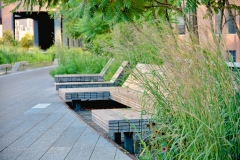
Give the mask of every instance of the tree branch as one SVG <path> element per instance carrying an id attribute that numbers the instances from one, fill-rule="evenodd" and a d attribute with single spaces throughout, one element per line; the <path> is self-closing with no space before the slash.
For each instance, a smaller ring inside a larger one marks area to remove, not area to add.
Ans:
<path id="1" fill-rule="evenodd" d="M 240 30 L 239 30 L 234 17 L 230 7 L 229 0 L 226 0 L 226 4 L 230 19 L 231 20 L 233 25 L 235 29 L 239 39 L 240 39 Z"/>
<path id="2" fill-rule="evenodd" d="M 163 7 L 175 10 L 181 13 L 183 13 L 182 9 L 172 5 L 172 4 L 167 3 L 163 3 L 156 0 L 153 1 L 155 2 L 159 5 L 155 5 L 145 6 L 145 8 L 152 8 L 159 7 Z"/>

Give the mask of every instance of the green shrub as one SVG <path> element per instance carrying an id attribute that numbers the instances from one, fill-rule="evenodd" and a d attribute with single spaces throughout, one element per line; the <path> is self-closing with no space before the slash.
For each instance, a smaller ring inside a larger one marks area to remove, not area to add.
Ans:
<path id="1" fill-rule="evenodd" d="M 21 41 L 20 39 L 20 46 L 24 48 L 31 48 L 29 47 L 33 46 L 33 36 L 28 33 L 23 36 L 25 37 L 22 37 Z"/>
<path id="2" fill-rule="evenodd" d="M 73 48 L 69 49 L 62 46 L 59 46 L 55 48 L 55 53 L 57 53 L 57 57 L 59 61 L 58 63 L 58 67 L 50 71 L 50 73 L 53 77 L 57 74 L 75 74 L 79 73 L 83 74 L 90 73 L 100 73 L 102 69 L 105 65 L 107 62 L 109 58 L 107 57 L 93 54 L 87 51 L 82 51 L 82 49 L 80 48 Z"/>
<path id="3" fill-rule="evenodd" d="M 29 63 L 33 63 L 47 61 L 52 61 L 52 55 L 47 53 L 43 53 L 39 48 L 35 47 L 31 48 L 31 50 L 27 50 L 22 48 L 11 46 L 0 45 L 0 64 L 9 63 L 14 63 L 20 61 L 28 61 Z"/>
<path id="4" fill-rule="evenodd" d="M 111 42 L 111 33 L 107 33 L 105 34 L 97 35 L 92 41 L 87 43 L 86 41 L 85 44 L 86 49 L 90 51 L 91 53 L 101 55 L 106 55 L 110 53 L 110 52 L 106 51 L 104 46 L 106 46 L 110 47 L 112 45 Z"/>
<path id="5" fill-rule="evenodd" d="M 18 46 L 18 42 L 14 39 L 13 34 L 11 31 L 7 30 L 3 32 L 3 35 L 1 39 L 0 40 L 0 45 L 14 46 Z"/>
<path id="6" fill-rule="evenodd" d="M 46 53 L 52 55 L 52 60 L 53 62 L 56 57 L 57 52 L 56 54 L 56 47 L 58 47 L 54 45 L 52 46 L 51 47 L 47 49 Z"/>

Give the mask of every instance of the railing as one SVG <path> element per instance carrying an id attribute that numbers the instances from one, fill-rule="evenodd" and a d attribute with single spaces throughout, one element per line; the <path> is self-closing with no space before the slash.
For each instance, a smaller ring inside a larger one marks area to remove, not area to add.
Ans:
<path id="1" fill-rule="evenodd" d="M 179 34 L 185 34 L 185 25 L 178 25 L 176 26 L 178 33 Z"/>

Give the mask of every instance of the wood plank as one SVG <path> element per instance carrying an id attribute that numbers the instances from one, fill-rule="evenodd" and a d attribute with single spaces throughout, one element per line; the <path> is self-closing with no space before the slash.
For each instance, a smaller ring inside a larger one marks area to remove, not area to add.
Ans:
<path id="1" fill-rule="evenodd" d="M 110 123 L 121 122 L 125 122 L 126 120 L 130 122 L 138 122 L 140 118 L 141 119 L 144 120 L 148 120 L 148 117 L 146 115 L 142 115 L 142 117 L 140 112 L 129 108 L 130 109 L 108 109 L 96 110 L 92 110 L 92 115 L 101 117 L 103 121 L 110 121 Z"/>
<path id="2" fill-rule="evenodd" d="M 12 66 L 12 64 L 4 64 L 0 65 L 0 70 L 3 69 L 7 68 L 11 68 Z"/>
<path id="3" fill-rule="evenodd" d="M 109 60 L 102 70 L 101 69 L 100 75 L 102 76 L 106 73 L 109 68 L 109 67 L 114 60 L 114 58 L 110 58 Z"/>
<path id="4" fill-rule="evenodd" d="M 140 120 L 139 118 L 139 121 L 133 123 L 126 120 L 127 121 L 117 123 L 118 122 L 116 121 L 115 121 L 116 123 L 109 123 L 111 121 L 104 121 L 100 118 L 102 117 L 98 117 L 94 115 L 92 117 L 96 120 L 109 127 L 125 127 L 130 125 L 134 125 L 138 127 L 139 126 L 140 126 L 144 125 L 149 124 L 148 120 Z"/>
<path id="5" fill-rule="evenodd" d="M 142 124 L 141 128 L 139 125 L 138 126 L 133 124 L 134 125 L 132 125 L 128 123 L 128 125 L 122 126 L 111 126 L 107 125 L 104 123 L 103 123 L 97 119 L 96 120 L 94 116 L 92 120 L 95 122 L 95 123 L 108 132 L 134 132 L 145 131 L 149 131 L 149 128 L 146 127 L 146 124 Z"/>
<path id="6" fill-rule="evenodd" d="M 145 124 L 140 125 L 142 126 L 138 125 L 130 124 L 123 126 L 111 126 L 107 125 L 104 123 L 103 123 L 97 119 L 96 120 L 94 116 L 92 120 L 101 127 L 108 132 L 127 132 L 134 131 L 132 132 L 145 131 L 149 131 L 149 128 L 145 126 L 147 125 Z"/>

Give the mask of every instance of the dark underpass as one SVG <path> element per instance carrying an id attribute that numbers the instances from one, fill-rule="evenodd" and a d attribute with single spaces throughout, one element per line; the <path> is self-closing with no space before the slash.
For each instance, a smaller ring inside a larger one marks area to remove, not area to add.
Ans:
<path id="1" fill-rule="evenodd" d="M 15 22 L 15 19 L 23 19 L 30 18 L 34 20 L 34 44 L 44 50 L 48 49 L 48 48 L 54 44 L 54 19 L 51 19 L 47 12 L 17 12 L 13 13 L 13 21 Z M 16 24 L 14 23 L 13 23 L 14 26 Z M 15 31 L 14 34 L 15 36 Z M 15 29 L 15 26 L 14 27 Z"/>

